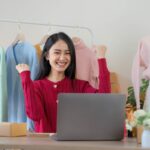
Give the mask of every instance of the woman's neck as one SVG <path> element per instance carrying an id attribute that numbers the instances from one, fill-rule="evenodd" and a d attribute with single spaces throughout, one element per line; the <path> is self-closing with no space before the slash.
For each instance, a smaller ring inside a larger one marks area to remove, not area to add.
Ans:
<path id="1" fill-rule="evenodd" d="M 65 77 L 64 73 L 53 73 L 51 72 L 48 76 L 48 80 L 49 80 L 53 82 L 57 82 L 63 80 Z"/>

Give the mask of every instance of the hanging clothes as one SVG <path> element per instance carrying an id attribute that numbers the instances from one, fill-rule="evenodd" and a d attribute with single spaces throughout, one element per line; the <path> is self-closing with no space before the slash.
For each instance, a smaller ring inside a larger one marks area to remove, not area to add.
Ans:
<path id="1" fill-rule="evenodd" d="M 45 44 L 45 43 L 49 37 L 51 35 L 47 34 L 43 36 L 40 42 L 33 46 L 37 49 L 36 50 L 38 57 L 39 61 L 40 60 L 42 53 L 43 48 Z"/>
<path id="2" fill-rule="evenodd" d="M 39 61 L 42 54 L 42 49 L 40 45 L 41 44 L 37 44 L 33 46 L 35 47 L 38 58 Z"/>
<path id="3" fill-rule="evenodd" d="M 17 64 L 22 63 L 28 64 L 30 66 L 31 74 L 31 79 L 34 80 L 38 71 L 38 60 L 35 48 L 28 42 L 23 42 L 13 45 L 9 46 L 6 52 L 7 73 L 7 77 L 8 95 L 8 121 L 11 122 L 27 122 L 27 128 L 29 131 L 33 131 L 34 129 L 33 122 L 26 116 L 24 100 L 24 96 L 20 79 L 19 75 L 15 67 L 16 67 Z"/>
<path id="4" fill-rule="evenodd" d="M 133 62 L 132 71 L 132 79 L 134 90 L 136 100 L 136 104 L 138 109 L 140 108 L 140 85 L 141 79 L 142 77 L 146 79 L 150 80 L 150 37 L 145 37 L 139 42 L 138 49 Z M 149 110 L 150 112 L 150 84 L 146 92 L 146 98 L 144 104 L 144 108 L 147 112 Z"/>
<path id="5" fill-rule="evenodd" d="M 6 67 L 5 56 L 5 52 L 3 48 L 1 46 L 0 48 L 0 122 L 5 121 L 7 121 L 8 117 L 8 110 L 7 103 L 8 105 L 7 100 L 7 84 L 6 71 Z"/>
<path id="6" fill-rule="evenodd" d="M 83 41 L 79 38 L 73 38 L 73 42 L 75 47 L 76 57 L 76 78 L 79 79 L 88 81 L 92 87 L 93 86 L 94 88 L 98 88 L 99 82 L 98 75 L 99 77 L 99 70 L 98 61 L 94 52 L 87 47 Z"/>

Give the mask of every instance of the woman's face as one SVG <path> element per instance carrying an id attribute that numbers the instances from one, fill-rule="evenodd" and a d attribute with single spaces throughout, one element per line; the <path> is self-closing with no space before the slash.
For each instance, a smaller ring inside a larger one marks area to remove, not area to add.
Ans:
<path id="1" fill-rule="evenodd" d="M 70 51 L 67 45 L 63 40 L 60 40 L 56 42 L 50 49 L 46 58 L 49 62 L 51 66 L 51 71 L 56 72 L 64 72 L 68 67 L 70 65 L 71 59 Z"/>

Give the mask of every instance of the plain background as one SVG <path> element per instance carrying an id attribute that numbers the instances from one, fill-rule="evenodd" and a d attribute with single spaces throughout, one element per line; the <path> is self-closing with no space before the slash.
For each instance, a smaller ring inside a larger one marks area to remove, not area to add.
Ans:
<path id="1" fill-rule="evenodd" d="M 121 85 L 121 92 L 127 93 L 127 87 L 131 85 L 131 69 L 133 58 L 137 50 L 138 44 L 141 38 L 150 34 L 150 0 L 0 0 L 0 20 L 4 19 L 9 20 L 29 22 L 46 23 L 52 24 L 77 26 L 82 26 L 90 28 L 93 34 L 93 38 L 88 31 L 79 29 L 67 29 L 55 27 L 51 27 L 49 32 L 63 31 L 69 34 L 74 36 L 78 36 L 84 40 L 87 45 L 92 46 L 92 44 L 101 45 L 99 44 L 104 44 L 108 47 L 107 56 L 108 66 L 111 71 L 117 73 L 119 77 L 119 81 Z M 21 29 L 26 36 L 26 39 L 32 43 L 35 44 L 40 41 L 43 35 L 47 33 L 50 27 L 46 26 L 25 25 L 21 24 Z M 18 30 L 18 24 L 14 24 L 4 23 L 0 22 L 0 45 L 6 48 L 9 46 L 17 34 Z"/>

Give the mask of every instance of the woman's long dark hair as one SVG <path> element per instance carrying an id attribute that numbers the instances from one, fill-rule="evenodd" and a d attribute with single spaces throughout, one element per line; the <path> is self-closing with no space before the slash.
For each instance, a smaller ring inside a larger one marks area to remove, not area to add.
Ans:
<path id="1" fill-rule="evenodd" d="M 75 79 L 76 64 L 75 49 L 72 41 L 70 37 L 66 34 L 62 32 L 58 32 L 60 33 L 57 33 L 50 35 L 45 44 L 43 49 L 40 61 L 39 71 L 37 76 L 36 79 L 37 80 L 44 78 L 49 75 L 50 71 L 51 71 L 51 67 L 48 60 L 46 60 L 46 55 L 47 57 L 48 52 L 53 45 L 54 44 L 58 41 L 61 40 L 63 40 L 67 45 L 70 51 L 71 59 L 70 65 L 68 67 L 65 71 L 65 76 L 66 76 L 71 79 Z"/>

